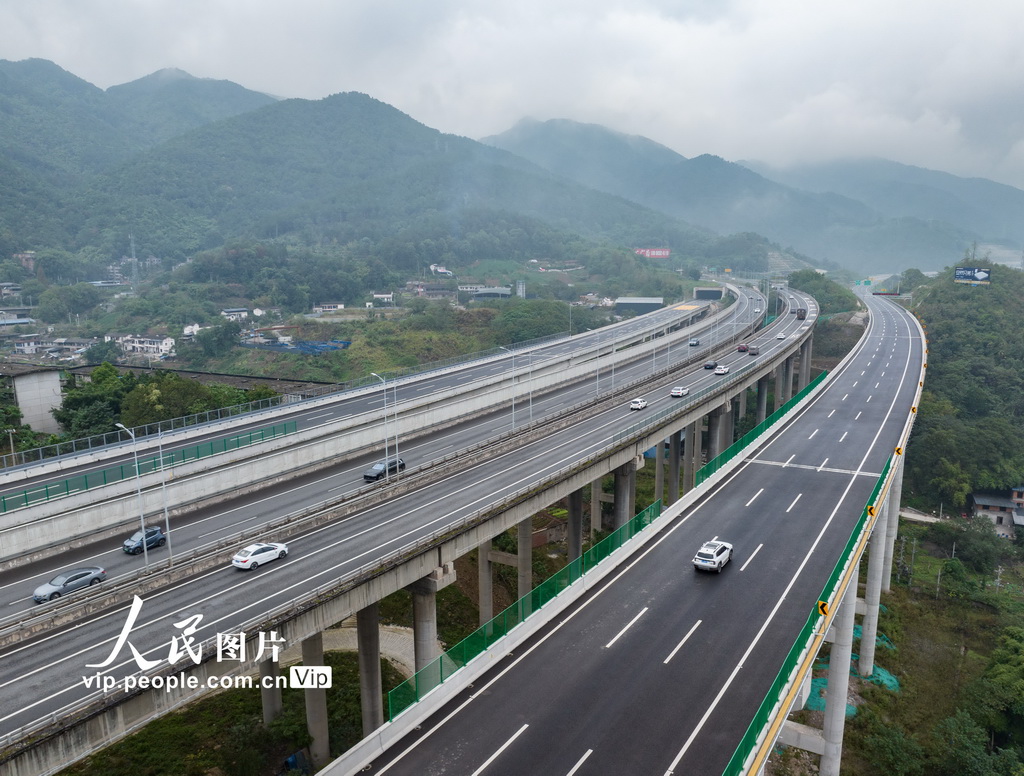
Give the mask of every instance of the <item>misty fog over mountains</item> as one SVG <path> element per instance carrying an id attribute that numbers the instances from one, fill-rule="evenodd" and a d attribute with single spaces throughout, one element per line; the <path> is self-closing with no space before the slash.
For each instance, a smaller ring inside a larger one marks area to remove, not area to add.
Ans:
<path id="1" fill-rule="evenodd" d="M 370 96 L 348 93 L 317 100 L 279 100 L 226 81 L 196 78 L 179 70 L 166 70 L 104 91 L 44 60 L 0 61 L 0 254 L 54 247 L 72 251 L 90 247 L 117 255 L 130 231 L 154 254 L 181 257 L 237 238 L 353 241 L 413 233 L 424 217 L 461 231 L 462 214 L 513 214 L 588 238 L 608 240 L 625 246 L 658 245 L 700 260 L 720 236 L 752 232 L 813 262 L 837 263 L 859 273 L 938 268 L 959 262 L 971 244 L 1005 255 L 1018 255 L 1024 240 L 1024 191 L 982 179 L 967 179 L 877 159 L 849 160 L 777 170 L 752 162 L 731 162 L 708 154 L 688 159 L 650 140 L 568 120 L 522 121 L 502 134 L 476 141 L 438 132 Z"/>

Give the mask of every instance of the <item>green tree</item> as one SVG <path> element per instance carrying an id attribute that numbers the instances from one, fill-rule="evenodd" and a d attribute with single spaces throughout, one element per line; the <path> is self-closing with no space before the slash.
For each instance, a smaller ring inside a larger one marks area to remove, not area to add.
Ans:
<path id="1" fill-rule="evenodd" d="M 120 359 L 122 352 L 119 346 L 114 341 L 98 342 L 86 349 L 83 355 L 84 360 L 88 363 L 106 362 L 111 364 L 115 363 Z"/>
<path id="2" fill-rule="evenodd" d="M 89 381 L 81 382 L 70 380 L 65 389 L 60 407 L 52 411 L 54 417 L 69 436 L 77 438 L 106 433 L 113 430 L 120 414 L 120 407 L 123 396 L 136 386 L 138 380 L 132 373 L 121 375 L 116 368 L 107 362 L 93 369 Z"/>

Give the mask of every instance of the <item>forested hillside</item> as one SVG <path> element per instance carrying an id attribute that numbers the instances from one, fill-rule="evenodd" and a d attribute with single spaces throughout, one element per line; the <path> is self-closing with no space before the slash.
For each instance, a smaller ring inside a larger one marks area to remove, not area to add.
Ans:
<path id="1" fill-rule="evenodd" d="M 1024 272 L 1005 267 L 995 267 L 988 287 L 954 284 L 951 269 L 915 292 L 915 308 L 927 330 L 929 353 L 924 395 L 908 453 L 906 490 L 929 506 L 960 510 L 972 491 L 1003 491 L 1024 483 L 1024 339 Z"/>

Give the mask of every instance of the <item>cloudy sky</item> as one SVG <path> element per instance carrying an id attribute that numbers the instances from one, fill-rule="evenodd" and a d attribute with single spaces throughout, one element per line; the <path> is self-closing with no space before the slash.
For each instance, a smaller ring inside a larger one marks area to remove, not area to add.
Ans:
<path id="1" fill-rule="evenodd" d="M 731 160 L 754 159 L 776 164 L 869 155 L 1024 187 L 1024 3 L 1007 0 L 864 0 L 852 3 L 794 0 L 527 0 L 501 4 L 487 0 L 0 0 L 0 59 L 45 58 L 101 88 L 127 82 L 166 67 L 179 67 L 195 76 L 227 80 L 277 96 L 316 99 L 342 91 L 364 91 L 436 129 L 476 138 L 504 131 L 521 118 L 570 118 L 652 138 L 688 157 L 710 152 Z"/>

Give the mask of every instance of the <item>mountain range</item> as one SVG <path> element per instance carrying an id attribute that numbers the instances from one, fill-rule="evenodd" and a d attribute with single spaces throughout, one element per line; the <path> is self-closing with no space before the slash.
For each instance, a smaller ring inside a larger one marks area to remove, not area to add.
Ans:
<path id="1" fill-rule="evenodd" d="M 0 61 L 0 257 L 31 249 L 94 250 L 114 257 L 125 251 L 131 232 L 144 252 L 177 260 L 236 239 L 283 239 L 316 245 L 400 240 L 422 260 L 434 259 L 423 243 L 487 234 L 497 255 L 514 243 L 524 254 L 545 256 L 553 231 L 586 239 L 624 247 L 670 247 L 681 263 L 737 263 L 783 249 L 824 267 L 841 264 L 858 273 L 936 268 L 958 262 L 973 242 L 1016 251 L 1024 239 L 1024 192 L 1008 186 L 875 160 L 855 160 L 777 170 L 751 162 L 738 163 L 707 155 L 688 159 L 648 139 L 567 120 L 523 121 L 505 133 L 478 141 L 439 132 L 366 95 L 346 92 L 319 100 L 277 99 L 229 82 L 198 78 L 170 69 L 104 91 L 44 60 Z"/>

